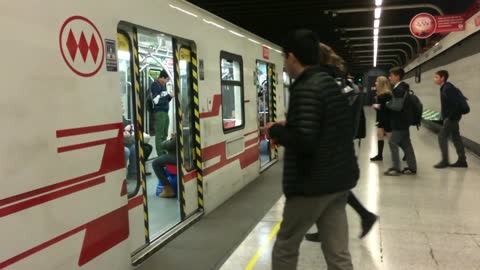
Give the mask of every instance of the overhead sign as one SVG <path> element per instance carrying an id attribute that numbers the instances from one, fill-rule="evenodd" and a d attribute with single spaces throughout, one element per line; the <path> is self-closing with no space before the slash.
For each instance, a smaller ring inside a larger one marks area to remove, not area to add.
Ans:
<path id="1" fill-rule="evenodd" d="M 434 16 L 431 15 L 427 13 L 420 13 L 413 18 L 410 23 L 410 30 L 413 36 L 423 39 L 427 38 L 434 34 L 437 29 L 437 22 Z"/>
<path id="2" fill-rule="evenodd" d="M 79 76 L 86 77 L 94 76 L 99 71 L 103 64 L 105 57 L 105 50 L 103 38 L 95 25 L 87 18 L 80 16 L 72 16 L 64 22 L 60 30 L 59 43 L 61 54 L 65 62 L 70 69 Z"/>
<path id="3" fill-rule="evenodd" d="M 431 36 L 436 33 L 445 33 L 465 30 L 465 15 L 463 14 L 454 15 L 438 16 L 434 16 L 430 14 L 426 13 L 420 13 L 413 18 L 410 23 L 410 30 L 413 35 L 418 38 L 423 39 L 427 38 Z"/>

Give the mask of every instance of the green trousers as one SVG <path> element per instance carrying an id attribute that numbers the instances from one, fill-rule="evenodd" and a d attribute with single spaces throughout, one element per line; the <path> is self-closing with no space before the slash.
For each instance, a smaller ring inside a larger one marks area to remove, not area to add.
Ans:
<path id="1" fill-rule="evenodd" d="M 168 136 L 169 120 L 169 116 L 167 112 L 156 112 L 155 115 L 155 144 L 158 157 L 166 151 L 162 148 L 162 143 L 166 140 Z"/>

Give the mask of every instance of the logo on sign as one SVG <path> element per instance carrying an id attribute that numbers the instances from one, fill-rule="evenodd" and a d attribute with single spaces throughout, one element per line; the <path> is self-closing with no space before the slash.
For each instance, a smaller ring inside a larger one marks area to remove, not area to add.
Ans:
<path id="1" fill-rule="evenodd" d="M 269 48 L 264 46 L 262 47 L 263 49 L 263 58 L 267 60 L 269 60 Z"/>
<path id="2" fill-rule="evenodd" d="M 80 16 L 73 16 L 66 20 L 61 27 L 59 40 L 61 53 L 64 60 L 69 68 L 78 75 L 84 77 L 90 77 L 95 75 L 99 71 L 103 64 L 105 56 L 105 50 L 102 37 L 96 26 L 87 18 Z"/>
<path id="3" fill-rule="evenodd" d="M 429 37 L 435 33 L 437 29 L 437 21 L 435 17 L 427 13 L 420 13 L 413 18 L 410 23 L 410 30 L 411 32 L 415 37 L 424 39 Z"/>

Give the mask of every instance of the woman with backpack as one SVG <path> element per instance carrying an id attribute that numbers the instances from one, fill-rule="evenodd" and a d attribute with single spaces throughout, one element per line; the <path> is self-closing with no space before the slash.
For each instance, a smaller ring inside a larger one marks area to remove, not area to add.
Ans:
<path id="1" fill-rule="evenodd" d="M 375 84 L 376 86 L 376 101 L 373 107 L 376 111 L 377 133 L 377 138 L 378 152 L 376 156 L 370 159 L 372 161 L 382 161 L 383 157 L 384 139 L 388 133 L 391 133 L 390 121 L 388 117 L 388 111 L 386 107 L 386 103 L 391 100 L 392 96 L 392 88 L 388 80 L 385 76 L 379 76 L 376 80 Z"/>

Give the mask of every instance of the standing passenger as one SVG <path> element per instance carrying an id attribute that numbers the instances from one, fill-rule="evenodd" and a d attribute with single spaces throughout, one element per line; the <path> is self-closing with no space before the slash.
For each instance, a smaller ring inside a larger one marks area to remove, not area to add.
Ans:
<path id="1" fill-rule="evenodd" d="M 397 176 L 404 174 L 415 175 L 417 172 L 417 165 L 414 150 L 411 142 L 409 129 L 410 123 L 408 116 L 408 112 L 403 109 L 400 111 L 389 110 L 388 115 L 389 113 L 390 122 L 392 130 L 392 135 L 389 140 L 389 144 L 392 158 L 393 166 L 385 172 L 385 175 L 390 176 Z M 396 98 L 406 98 L 411 87 L 406 83 L 402 81 L 405 75 L 405 71 L 401 68 L 397 67 L 390 70 L 390 74 L 389 78 L 390 82 L 394 86 L 392 95 Z M 400 171 L 400 163 L 399 148 L 402 148 L 405 155 L 408 167 Z"/>
<path id="2" fill-rule="evenodd" d="M 316 223 L 322 241 L 322 250 L 329 269 L 349 270 L 353 268 L 348 247 L 348 227 L 345 207 L 349 190 L 355 186 L 359 175 L 359 170 L 355 155 L 352 137 L 353 131 L 353 116 L 347 99 L 333 77 L 334 73 L 327 65 L 326 57 L 320 58 L 318 37 L 310 30 L 298 30 L 288 34 L 284 45 L 285 65 L 287 72 L 295 81 L 291 87 L 288 113 L 286 123 L 268 123 L 269 134 L 273 140 L 286 148 L 283 178 L 283 191 L 286 198 L 282 224 L 272 252 L 272 270 L 285 270 L 296 269 L 298 260 L 300 244 L 306 232 Z"/>
<path id="3" fill-rule="evenodd" d="M 441 162 L 433 166 L 438 169 L 445 168 L 449 166 L 454 167 L 467 168 L 468 166 L 466 159 L 465 151 L 462 139 L 460 134 L 459 123 L 463 114 L 459 110 L 459 105 L 463 98 L 464 98 L 460 91 L 451 83 L 447 81 L 449 77 L 448 71 L 444 70 L 439 70 L 435 76 L 435 83 L 441 86 L 440 92 L 441 100 L 441 111 L 443 122 L 443 126 L 439 134 L 439 145 L 441 150 L 442 156 Z M 455 163 L 450 165 L 448 151 L 448 139 L 451 135 L 458 157 L 458 161 Z"/>
<path id="4" fill-rule="evenodd" d="M 392 93 L 390 84 L 387 78 L 383 76 L 377 78 L 375 83 L 376 87 L 376 102 L 373 106 L 376 111 L 377 133 L 377 146 L 378 152 L 376 156 L 370 159 L 372 161 L 382 161 L 383 159 L 384 139 L 388 133 L 391 133 L 390 121 L 388 117 L 388 111 L 386 107 L 386 103 L 391 100 Z"/>
<path id="5" fill-rule="evenodd" d="M 162 70 L 159 75 L 158 79 L 152 84 L 151 89 L 152 98 L 154 103 L 155 131 L 155 144 L 158 157 L 166 151 L 161 148 L 162 142 L 166 140 L 168 135 L 169 121 L 169 103 L 173 96 L 173 93 L 168 93 L 166 86 L 170 79 L 167 72 L 164 70 Z"/>

